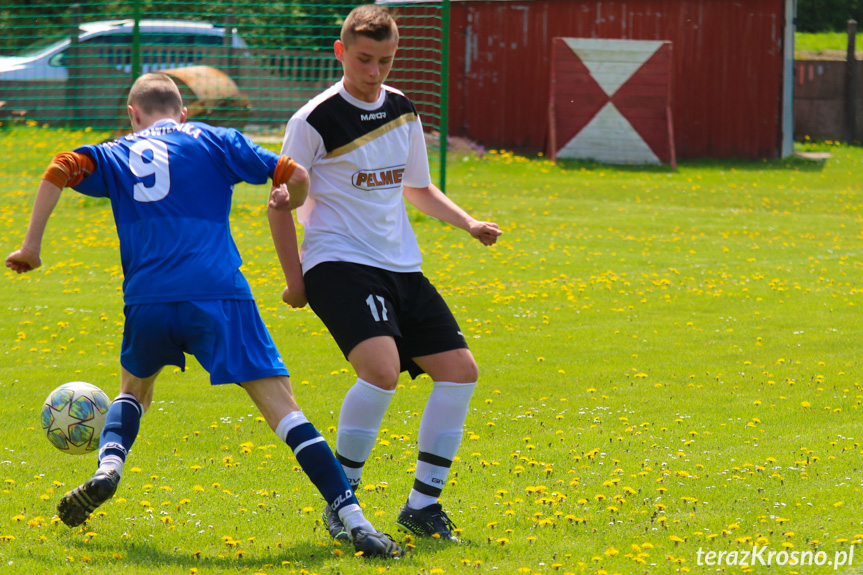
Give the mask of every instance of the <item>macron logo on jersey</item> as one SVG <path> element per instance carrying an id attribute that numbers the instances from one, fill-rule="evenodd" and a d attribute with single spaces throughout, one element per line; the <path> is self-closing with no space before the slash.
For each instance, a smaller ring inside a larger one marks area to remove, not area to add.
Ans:
<path id="1" fill-rule="evenodd" d="M 352 175 L 352 183 L 355 188 L 363 190 L 369 190 L 395 188 L 401 186 L 403 174 L 405 170 L 404 166 L 386 168 L 373 170 L 364 170 L 357 172 Z"/>
<path id="2" fill-rule="evenodd" d="M 365 121 L 385 119 L 387 115 L 385 111 L 381 112 L 368 114 L 360 114 L 361 121 Z"/>

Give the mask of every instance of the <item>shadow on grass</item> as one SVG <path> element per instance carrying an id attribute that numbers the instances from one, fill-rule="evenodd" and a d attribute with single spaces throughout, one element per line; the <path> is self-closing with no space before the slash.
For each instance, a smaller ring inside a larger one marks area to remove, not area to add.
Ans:
<path id="1" fill-rule="evenodd" d="M 62 543 L 75 551 L 74 555 L 90 555 L 89 565 L 97 568 L 120 560 L 126 566 L 146 572 L 191 572 L 192 567 L 209 572 L 254 572 L 267 566 L 313 572 L 327 567 L 331 573 L 340 573 L 337 563 L 359 561 L 366 565 L 382 568 L 393 563 L 391 559 L 356 557 L 353 545 L 346 543 L 336 547 L 332 542 L 304 542 L 291 545 L 268 545 L 256 542 L 238 554 L 241 547 L 226 547 L 220 552 L 217 545 L 209 538 L 201 544 L 201 550 L 183 550 L 169 551 L 156 544 L 129 542 L 67 540 Z M 407 550 L 406 554 L 396 561 L 402 565 L 416 560 L 421 561 L 451 545 L 430 539 L 414 540 L 415 547 Z M 478 542 L 463 538 L 456 548 L 476 550 L 486 547 Z M 339 557 L 332 552 L 337 548 L 343 554 Z"/>
<path id="2" fill-rule="evenodd" d="M 371 560 L 372 564 L 389 561 L 385 559 L 365 559 L 354 556 L 354 549 L 349 543 L 340 548 L 343 554 L 340 558 L 333 554 L 332 544 L 322 545 L 312 542 L 307 542 L 279 547 L 257 543 L 244 547 L 225 547 L 220 556 L 209 540 L 200 551 L 179 550 L 172 551 L 161 548 L 157 544 L 137 543 L 111 543 L 103 540 L 99 548 L 99 557 L 90 559 L 90 565 L 98 568 L 102 562 L 106 565 L 113 563 L 111 557 L 119 557 L 124 566 L 147 572 L 189 573 L 194 568 L 211 572 L 254 572 L 266 566 L 309 570 L 313 572 L 334 561 Z M 94 542 L 70 541 L 65 543 L 82 554 L 94 555 Z"/>
<path id="3" fill-rule="evenodd" d="M 786 158 L 763 160 L 697 160 L 680 163 L 679 167 L 690 169 L 734 170 L 739 171 L 785 171 L 808 172 L 818 172 L 823 171 L 828 160 L 824 158 L 811 158 L 795 155 Z"/>
<path id="4" fill-rule="evenodd" d="M 665 173 L 672 174 L 676 171 L 671 166 L 662 164 L 658 165 L 646 164 L 608 164 L 584 160 L 564 159 L 558 159 L 557 164 L 563 171 L 582 171 L 595 172 L 612 170 L 618 172 L 643 173 L 649 173 L 660 174 Z"/>
<path id="5" fill-rule="evenodd" d="M 619 172 L 655 174 L 674 174 L 682 171 L 707 169 L 720 171 L 724 170 L 747 171 L 791 171 L 818 172 L 824 169 L 827 159 L 819 158 L 809 158 L 796 155 L 787 158 L 766 160 L 729 160 L 707 159 L 682 161 L 678 162 L 678 169 L 674 170 L 668 165 L 628 165 L 606 164 L 588 161 L 560 159 L 556 164 L 565 171 L 579 171 L 596 172 L 610 170 Z"/>

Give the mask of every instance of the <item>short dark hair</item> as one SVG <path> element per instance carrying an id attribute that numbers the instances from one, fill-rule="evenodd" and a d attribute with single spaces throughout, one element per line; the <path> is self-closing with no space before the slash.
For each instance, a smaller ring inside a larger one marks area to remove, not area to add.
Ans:
<path id="1" fill-rule="evenodd" d="M 155 73 L 148 73 L 139 77 L 131 87 L 127 101 L 128 105 L 135 105 L 140 107 L 145 114 L 152 114 L 158 112 L 174 115 L 181 113 L 183 108 L 182 96 L 173 80 L 165 74 Z"/>
<path id="2" fill-rule="evenodd" d="M 394 38 L 397 42 L 399 38 L 398 27 L 387 9 L 379 5 L 370 4 L 359 6 L 353 9 L 343 23 L 340 38 L 343 44 L 347 45 L 358 35 L 367 37 L 376 41 L 382 41 Z"/>

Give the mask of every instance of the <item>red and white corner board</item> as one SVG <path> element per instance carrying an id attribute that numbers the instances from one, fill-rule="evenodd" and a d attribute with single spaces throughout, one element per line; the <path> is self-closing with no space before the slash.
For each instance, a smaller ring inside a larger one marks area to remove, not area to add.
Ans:
<path id="1" fill-rule="evenodd" d="M 669 164 L 676 169 L 671 107 L 671 42 L 660 41 L 568 38 L 554 38 L 552 51 L 550 105 L 549 155 L 553 161 L 562 158 L 586 159 L 615 164 Z"/>

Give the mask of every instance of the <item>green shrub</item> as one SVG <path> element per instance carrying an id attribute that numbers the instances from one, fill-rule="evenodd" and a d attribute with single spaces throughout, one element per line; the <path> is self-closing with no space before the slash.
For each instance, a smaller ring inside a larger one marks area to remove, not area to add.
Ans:
<path id="1" fill-rule="evenodd" d="M 848 19 L 854 19 L 859 23 L 863 23 L 863 0 L 799 0 L 797 11 L 797 29 L 802 32 L 846 31 Z"/>

